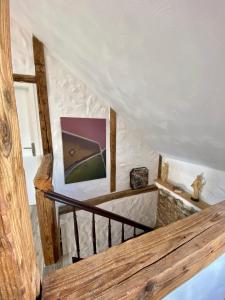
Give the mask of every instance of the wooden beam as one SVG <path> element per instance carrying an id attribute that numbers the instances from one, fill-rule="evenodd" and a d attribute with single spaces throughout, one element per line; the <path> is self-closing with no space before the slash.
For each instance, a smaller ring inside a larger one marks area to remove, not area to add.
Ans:
<path id="1" fill-rule="evenodd" d="M 162 155 L 159 154 L 159 158 L 158 169 L 158 179 L 161 179 L 162 163 Z"/>
<path id="2" fill-rule="evenodd" d="M 39 109 L 39 114 L 41 131 L 43 150 L 43 154 L 47 154 L 52 152 L 52 140 L 50 122 L 49 110 L 48 99 L 47 82 L 46 77 L 46 70 L 44 52 L 44 47 L 43 43 L 39 41 L 36 37 L 33 36 L 33 50 L 34 54 L 35 74 L 37 86 L 37 93 Z"/>
<path id="3" fill-rule="evenodd" d="M 178 186 L 174 186 L 172 183 L 164 182 L 161 180 L 159 179 L 155 181 L 156 184 L 159 189 L 162 188 L 168 189 L 167 190 L 172 192 L 179 197 L 181 197 L 189 202 L 193 205 L 201 209 L 204 209 L 210 207 L 211 205 L 201 200 L 197 201 L 195 201 L 191 199 L 192 195 L 185 191 L 177 192 L 176 193 L 177 187 Z"/>
<path id="4" fill-rule="evenodd" d="M 34 180 L 34 185 L 36 189 L 36 201 L 38 216 L 40 231 L 43 253 L 46 266 L 57 262 L 59 258 L 59 241 L 57 221 L 56 218 L 55 203 L 44 197 L 44 191 L 53 191 L 52 180 L 52 175 L 53 161 L 52 154 L 46 154 L 43 158 Z"/>
<path id="5" fill-rule="evenodd" d="M 114 200 L 126 197 L 128 197 L 145 193 L 153 192 L 158 190 L 158 188 L 154 185 L 149 185 L 147 187 L 135 190 L 131 189 L 126 190 L 112 193 L 97 197 L 93 198 L 83 201 L 83 203 L 84 203 L 95 206 Z M 59 213 L 60 215 L 65 214 L 71 212 L 73 212 L 73 207 L 72 207 L 68 205 L 63 205 L 59 207 Z"/>
<path id="6" fill-rule="evenodd" d="M 111 107 L 110 110 L 110 159 L 111 163 L 110 180 L 110 192 L 112 192 L 116 191 L 116 126 L 117 124 L 116 113 Z"/>
<path id="7" fill-rule="evenodd" d="M 46 198 L 45 197 L 43 192 L 36 190 L 36 203 L 39 223 L 40 233 L 42 245 L 43 254 L 45 262 L 45 265 L 49 265 L 53 264 L 57 262 L 59 258 L 59 239 L 58 234 L 57 223 L 56 218 L 55 203 Z"/>
<path id="8" fill-rule="evenodd" d="M 34 179 L 34 184 L 35 188 L 41 191 L 48 191 L 52 190 L 52 181 L 53 163 L 53 155 L 51 154 L 47 154 L 43 156 L 41 163 L 38 169 Z"/>
<path id="9" fill-rule="evenodd" d="M 13 77 L 14 82 L 20 82 L 31 83 L 35 84 L 36 82 L 36 77 L 33 75 L 16 74 L 15 74 L 14 72 Z"/>
<path id="10" fill-rule="evenodd" d="M 36 257 L 32 234 L 32 230 L 25 180 L 22 158 L 22 154 L 18 121 L 13 83 L 10 42 L 10 37 L 9 0 L 0 0 L 0 92 L 0 299 L 35 299 L 39 291 L 40 279 L 36 264 Z"/>
<path id="11" fill-rule="evenodd" d="M 43 288 L 43 299 L 56 299 L 57 297 L 61 299 L 110 299 L 114 300 L 125 299 L 161 299 L 174 289 L 192 277 L 218 257 L 225 252 L 225 201 L 179 221 L 116 246 L 111 248 L 104 252 L 88 258 L 74 265 L 69 266 L 52 273 L 48 277 L 44 279 Z"/>

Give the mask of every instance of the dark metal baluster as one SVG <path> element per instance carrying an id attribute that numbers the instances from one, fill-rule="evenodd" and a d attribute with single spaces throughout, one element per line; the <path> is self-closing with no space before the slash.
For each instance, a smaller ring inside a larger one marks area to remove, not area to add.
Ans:
<path id="1" fill-rule="evenodd" d="M 125 240 L 124 235 L 124 223 L 122 223 L 122 233 L 121 242 L 122 244 Z"/>
<path id="2" fill-rule="evenodd" d="M 77 217 L 75 208 L 73 212 L 74 224 L 74 232 L 76 245 L 77 251 L 77 258 L 80 259 L 80 252 L 79 237 L 79 233 L 78 228 Z"/>
<path id="3" fill-rule="evenodd" d="M 95 215 L 93 212 L 92 217 L 92 234 L 93 248 L 93 253 L 95 254 L 97 253 L 96 246 L 96 238 L 95 223 Z"/>
<path id="4" fill-rule="evenodd" d="M 108 230 L 108 247 L 110 248 L 112 246 L 111 235 L 111 220 L 109 217 Z"/>
<path id="5" fill-rule="evenodd" d="M 134 227 L 134 229 L 133 236 L 136 237 L 136 227 Z"/>

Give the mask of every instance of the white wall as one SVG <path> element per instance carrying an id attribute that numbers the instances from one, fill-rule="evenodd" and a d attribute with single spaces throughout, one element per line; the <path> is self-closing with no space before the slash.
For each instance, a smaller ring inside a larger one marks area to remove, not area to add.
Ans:
<path id="1" fill-rule="evenodd" d="M 69 70 L 47 49 L 45 49 L 47 72 L 50 116 L 53 142 L 54 160 L 54 189 L 58 192 L 81 200 L 104 194 L 110 192 L 110 161 L 109 142 L 109 105 L 95 96 L 85 84 L 73 76 Z M 107 118 L 107 178 L 65 185 L 64 180 L 62 144 L 60 121 L 60 117 L 82 117 Z M 125 120 L 120 114 L 117 114 L 118 119 L 117 126 L 117 175 L 116 179 L 117 185 L 117 190 L 123 190 L 129 188 L 129 173 L 132 168 L 146 166 L 149 170 L 149 183 L 151 184 L 157 176 L 158 154 L 146 145 L 144 137 L 142 139 L 138 133 L 130 129 Z M 16 21 L 12 19 L 11 24 L 13 69 L 15 73 L 34 74 L 32 50 L 32 34 L 20 26 Z M 120 213 L 129 216 L 128 211 L 133 216 L 140 221 L 139 212 L 146 213 L 140 217 L 146 222 L 147 218 L 153 227 L 155 221 L 156 205 L 157 200 L 156 193 L 149 193 L 139 199 L 144 197 L 145 201 L 140 200 L 136 205 L 131 201 L 123 201 Z M 107 203 L 107 209 L 112 210 L 116 209 L 115 200 L 113 204 Z"/>
<path id="2" fill-rule="evenodd" d="M 72 75 L 68 69 L 47 50 L 46 53 L 46 59 L 48 74 L 48 86 L 51 122 L 54 156 L 55 161 L 54 170 L 54 186 L 56 191 L 81 200 L 108 193 L 110 192 L 110 163 L 109 140 L 109 113 L 110 107 L 91 92 L 86 85 Z M 107 178 L 71 184 L 64 184 L 63 158 L 62 145 L 60 122 L 60 117 L 82 117 L 107 118 Z M 136 132 L 130 129 L 125 120 L 120 114 L 118 114 L 117 129 L 117 174 L 116 178 L 117 186 L 117 190 L 129 189 L 129 173 L 132 168 L 137 167 L 146 166 L 149 170 L 149 183 L 152 183 L 157 176 L 158 154 L 145 144 L 145 140 Z"/>
<path id="3" fill-rule="evenodd" d="M 199 165 L 177 160 L 169 157 L 164 157 L 169 163 L 169 181 L 175 184 L 180 185 L 187 191 L 191 193 L 193 191 L 191 185 L 197 175 L 203 173 L 206 183 L 202 190 L 201 199 L 210 204 L 214 204 L 219 202 L 225 199 L 225 172 L 218 170 Z"/>
<path id="4" fill-rule="evenodd" d="M 47 78 L 48 82 L 49 104 L 53 142 L 54 157 L 55 161 L 54 170 L 54 187 L 56 191 L 80 199 L 80 200 L 104 194 L 109 192 L 110 157 L 109 146 L 109 112 L 110 106 L 101 100 L 91 92 L 86 85 L 72 75 L 70 71 L 46 48 Z M 107 178 L 72 184 L 64 185 L 63 159 L 60 121 L 60 117 L 82 117 L 107 118 Z M 130 129 L 125 120 L 120 114 L 118 114 L 117 133 L 117 190 L 121 190 L 129 188 L 129 172 L 132 168 L 137 167 L 146 166 L 149 170 L 149 183 L 152 183 L 157 176 L 158 154 L 146 145 L 144 140 L 138 133 Z M 12 29 L 11 27 L 12 41 L 13 69 L 14 73 L 20 73 L 33 74 L 34 70 L 32 52 L 32 34 L 27 31 L 19 25 L 16 21 L 12 19 Z"/>
<path id="5" fill-rule="evenodd" d="M 129 122 L 140 128 L 148 144 L 161 152 L 176 156 L 179 160 L 187 160 L 213 168 L 225 170 L 225 121 L 225 91 L 224 87 L 225 69 L 225 1 L 221 0 L 159 0 L 155 1 L 143 0 L 94 0 L 54 0 L 54 10 L 52 4 L 53 0 L 11 0 L 12 13 L 27 27 L 29 26 L 35 34 L 41 38 L 49 48 L 56 53 L 73 72 L 102 97 L 112 102 L 114 107 L 124 114 Z"/>

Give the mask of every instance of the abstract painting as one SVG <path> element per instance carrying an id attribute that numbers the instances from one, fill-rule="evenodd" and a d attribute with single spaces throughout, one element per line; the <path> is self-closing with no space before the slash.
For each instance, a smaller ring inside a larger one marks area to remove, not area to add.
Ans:
<path id="1" fill-rule="evenodd" d="M 62 137 L 63 151 L 64 168 L 65 182 L 66 184 L 90 180 L 98 179 L 106 177 L 106 119 L 84 118 L 76 118 L 62 117 L 61 120 Z"/>

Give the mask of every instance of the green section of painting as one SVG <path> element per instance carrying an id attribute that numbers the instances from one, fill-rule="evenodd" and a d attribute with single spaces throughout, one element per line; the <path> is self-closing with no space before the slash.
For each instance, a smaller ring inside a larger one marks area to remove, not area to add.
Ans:
<path id="1" fill-rule="evenodd" d="M 106 149 L 102 151 L 102 155 L 105 165 L 106 165 Z"/>
<path id="2" fill-rule="evenodd" d="M 99 154 L 81 163 L 72 170 L 65 178 L 65 183 L 67 184 L 71 183 L 84 181 L 97 179 L 106 177 L 106 172 L 105 165 L 103 161 L 103 155 Z"/>

